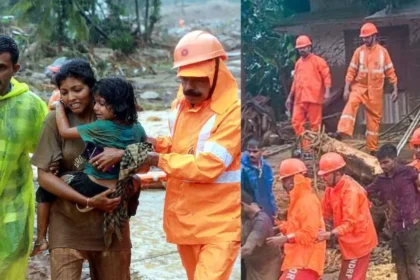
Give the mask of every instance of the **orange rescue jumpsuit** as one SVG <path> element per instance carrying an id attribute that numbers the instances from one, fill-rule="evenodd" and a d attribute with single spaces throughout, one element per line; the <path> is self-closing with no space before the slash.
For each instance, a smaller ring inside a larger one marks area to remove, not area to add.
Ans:
<path id="1" fill-rule="evenodd" d="M 323 274 L 326 250 L 326 242 L 315 242 L 319 230 L 325 230 L 322 212 L 321 204 L 318 198 L 311 190 L 311 180 L 300 174 L 294 176 L 294 187 L 290 194 L 290 204 L 288 208 L 287 222 L 281 223 L 279 227 L 281 232 L 286 235 L 291 234 L 295 234 L 294 243 L 285 243 L 284 250 L 285 255 L 281 270 L 284 271 L 292 271 L 295 269 L 313 270 L 319 277 Z M 282 277 L 286 276 L 284 273 Z"/>
<path id="2" fill-rule="evenodd" d="M 334 227 L 337 232 L 338 241 L 344 261 L 349 260 L 356 260 L 365 257 L 371 253 L 378 243 L 377 234 L 374 225 L 370 210 L 370 203 L 367 197 L 367 194 L 363 187 L 350 177 L 345 174 L 340 181 L 333 187 L 329 187 L 326 189 L 322 203 L 324 219 L 328 219 L 332 218 L 334 223 Z"/>
<path id="3" fill-rule="evenodd" d="M 310 55 L 306 58 L 301 57 L 295 64 L 295 77 L 293 82 L 291 91 L 294 95 L 293 115 L 291 122 L 296 135 L 301 136 L 305 130 L 304 126 L 307 120 L 309 121 L 311 131 L 317 131 L 320 129 L 322 121 L 322 106 L 324 99 L 325 88 L 331 88 L 331 79 L 330 70 L 325 60 L 322 58 L 314 54 L 308 54 Z M 307 151 L 308 141 L 302 141 L 302 149 Z"/>
<path id="4" fill-rule="evenodd" d="M 366 137 L 367 149 L 370 151 L 378 151 L 378 139 L 383 107 L 384 84 L 385 76 L 391 84 L 397 84 L 397 78 L 394 67 L 389 54 L 387 50 L 378 43 L 371 47 L 364 45 L 356 49 L 347 72 L 346 79 L 346 83 L 351 83 L 351 90 L 349 98 L 339 121 L 337 131 L 352 137 L 357 113 L 360 103 L 365 106 L 366 114 L 366 126 L 367 124 Z"/>
<path id="5" fill-rule="evenodd" d="M 220 60 L 220 68 L 215 90 L 210 100 L 193 107 L 184 99 L 181 86 L 178 93 L 178 99 L 173 102 L 173 110 L 169 120 L 171 137 L 157 137 L 156 152 L 161 153 L 158 165 L 167 175 L 167 184 L 164 211 L 164 227 L 168 242 L 177 244 L 181 259 L 189 280 L 228 279 L 239 251 L 241 234 L 240 205 L 240 139 L 241 135 L 240 118 L 240 105 L 236 80 L 228 70 L 224 62 Z M 178 76 L 208 76 L 212 85 L 215 67 L 215 60 L 208 61 L 181 67 Z"/>

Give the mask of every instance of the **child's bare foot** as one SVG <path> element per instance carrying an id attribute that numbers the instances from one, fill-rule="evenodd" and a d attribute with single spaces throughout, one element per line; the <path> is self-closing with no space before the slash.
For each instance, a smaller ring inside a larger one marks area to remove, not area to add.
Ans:
<path id="1" fill-rule="evenodd" d="M 48 248 L 48 244 L 45 238 L 41 240 L 36 240 L 34 246 L 34 247 L 30 255 L 30 257 L 36 256 L 37 255 L 43 251 L 47 250 Z"/>

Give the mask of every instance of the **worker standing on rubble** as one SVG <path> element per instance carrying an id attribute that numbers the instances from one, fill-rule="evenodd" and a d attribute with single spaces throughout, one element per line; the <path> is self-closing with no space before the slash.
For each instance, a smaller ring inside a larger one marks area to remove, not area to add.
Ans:
<path id="1" fill-rule="evenodd" d="M 380 124 L 382 116 L 384 93 L 384 81 L 386 77 L 393 86 L 393 91 L 391 95 L 391 99 L 394 103 L 398 98 L 398 90 L 396 73 L 388 51 L 378 43 L 378 31 L 375 25 L 371 23 L 365 23 L 361 29 L 360 36 L 365 44 L 357 48 L 353 55 L 345 80 L 344 98 L 347 102 L 338 124 L 337 132 L 334 137 L 339 138 L 353 135 L 357 112 L 360 104 L 365 105 L 366 127 L 366 139 L 367 149 L 371 155 L 375 155 L 378 148 L 378 143 Z"/>
<path id="2" fill-rule="evenodd" d="M 395 146 L 391 144 L 385 144 L 378 150 L 377 157 L 384 174 L 379 175 L 372 184 L 367 187 L 367 190 L 370 195 L 379 197 L 388 207 L 392 233 L 391 245 L 392 261 L 396 264 L 398 280 L 420 279 L 420 271 L 416 263 L 420 257 L 420 198 L 417 186 L 420 178 L 417 170 L 410 166 L 405 166 L 398 163 L 397 150 Z"/>
<path id="3" fill-rule="evenodd" d="M 177 98 L 173 103 L 173 111 L 169 119 L 169 124 L 171 136 L 148 140 L 155 145 L 157 153 L 149 153 L 148 165 L 160 167 L 168 176 L 164 212 L 164 227 L 168 242 L 177 244 L 178 251 L 189 280 L 198 279 L 228 280 L 240 247 L 241 229 L 240 180 L 241 176 L 240 167 L 241 150 L 240 145 L 241 130 L 240 119 L 240 106 L 237 83 L 225 64 L 227 55 L 218 39 L 205 31 L 192 31 L 184 36 L 179 42 L 174 51 L 174 67 L 179 68 L 177 76 L 182 79 Z"/>
<path id="4" fill-rule="evenodd" d="M 306 173 L 307 169 L 304 163 L 298 159 L 292 158 L 281 162 L 279 173 L 282 184 L 290 197 L 290 204 L 288 208 L 287 221 L 280 223 L 279 230 L 283 235 L 267 238 L 267 244 L 280 247 L 284 245 L 284 253 L 285 255 L 281 269 L 283 273 L 280 280 L 294 279 L 297 280 L 318 280 L 323 273 L 326 250 L 326 241 L 316 242 L 318 231 L 325 231 L 325 227 L 322 214 L 321 204 L 316 195 L 312 192 L 311 185 L 311 180 L 302 175 Z"/>
<path id="5" fill-rule="evenodd" d="M 414 132 L 410 141 L 410 147 L 413 151 L 414 153 L 413 157 L 413 161 L 407 165 L 414 167 L 417 171 L 420 171 L 420 128 L 417 128 Z"/>
<path id="6" fill-rule="evenodd" d="M 327 184 L 327 186 L 322 203 L 324 219 L 328 220 L 332 218 L 333 222 L 333 229 L 330 231 L 320 231 L 318 235 L 318 241 L 327 240 L 335 236 L 337 237 L 343 259 L 340 274 L 338 280 L 350 279 L 357 280 L 365 280 L 371 253 L 378 243 L 378 239 L 370 211 L 370 203 L 367 197 L 367 193 L 362 186 L 349 176 L 344 174 L 344 170 L 346 163 L 340 154 L 330 152 L 323 155 L 320 160 L 318 173 Z"/>
<path id="7" fill-rule="evenodd" d="M 293 106 L 292 126 L 297 136 L 301 136 L 305 130 L 305 123 L 309 121 L 311 131 L 319 131 L 322 121 L 322 107 L 324 100 L 328 99 L 330 95 L 331 81 L 330 69 L 325 60 L 319 56 L 312 53 L 312 42 L 308 36 L 303 35 L 298 37 L 296 41 L 296 48 L 301 56 L 295 64 L 294 78 L 291 90 L 286 102 L 286 108 L 290 111 Z M 304 158 L 310 158 L 308 151 L 309 142 L 305 140 L 301 140 L 301 148 L 304 154 Z"/>

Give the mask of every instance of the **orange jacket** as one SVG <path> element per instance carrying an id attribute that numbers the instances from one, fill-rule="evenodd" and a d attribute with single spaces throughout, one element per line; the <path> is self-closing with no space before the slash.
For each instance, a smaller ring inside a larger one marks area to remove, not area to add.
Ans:
<path id="1" fill-rule="evenodd" d="M 397 83 L 397 79 L 396 72 L 389 54 L 386 48 L 382 47 L 380 44 L 376 44 L 372 47 L 368 47 L 364 45 L 356 49 L 354 53 L 345 79 L 347 83 L 355 82 L 354 85 L 360 87 L 383 91 L 385 76 L 391 84 Z"/>
<path id="2" fill-rule="evenodd" d="M 345 174 L 335 187 L 329 187 L 326 189 L 322 203 L 324 218 L 328 219 L 333 217 L 334 227 L 337 232 L 338 241 L 340 246 L 341 252 L 345 260 L 356 259 L 364 256 L 371 252 L 378 244 L 377 236 L 370 210 L 370 203 L 367 197 L 367 194 L 363 187 L 350 177 Z"/>
<path id="3" fill-rule="evenodd" d="M 296 104 L 306 102 L 319 104 L 323 104 L 324 98 L 325 88 L 331 88 L 331 79 L 330 70 L 325 60 L 322 58 L 314 54 L 310 54 L 307 58 L 301 58 L 296 62 L 294 78 L 291 91 L 294 93 L 294 103 Z"/>
<path id="4" fill-rule="evenodd" d="M 294 177 L 294 187 L 290 194 L 290 204 L 288 209 L 287 222 L 280 224 L 280 229 L 283 234 L 295 234 L 295 243 L 286 243 L 284 247 L 285 256 L 282 266 L 282 271 L 289 269 L 298 268 L 310 269 L 317 272 L 320 277 L 323 273 L 326 250 L 326 241 L 315 243 L 319 230 L 325 230 L 320 201 L 311 189 L 311 180 L 300 174 Z"/>
<path id="5" fill-rule="evenodd" d="M 164 229 L 167 235 L 168 242 L 179 244 L 204 244 L 231 241 L 240 241 L 241 224 L 240 215 L 241 210 L 240 201 L 240 139 L 241 135 L 240 112 L 240 104 L 238 96 L 238 89 L 236 81 L 224 63 L 220 60 L 220 69 L 216 87 L 211 99 L 198 106 L 193 107 L 184 99 L 181 86 L 178 93 L 178 98 L 173 104 L 173 111 L 169 119 L 171 137 L 157 137 L 156 151 L 160 154 L 158 166 L 167 174 L 167 184 L 164 211 Z M 199 71 L 207 73 L 212 85 L 215 66 L 213 61 L 199 63 Z M 194 71 L 193 67 L 198 67 L 193 65 L 185 71 Z"/>

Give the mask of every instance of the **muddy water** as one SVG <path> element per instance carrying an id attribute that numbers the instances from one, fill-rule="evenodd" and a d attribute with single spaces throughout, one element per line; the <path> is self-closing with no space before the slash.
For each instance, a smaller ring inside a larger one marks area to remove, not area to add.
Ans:
<path id="1" fill-rule="evenodd" d="M 180 280 L 187 279 L 178 254 L 175 245 L 166 243 L 165 234 L 162 227 L 163 211 L 163 206 L 165 194 L 165 190 L 146 190 L 141 193 L 139 208 L 137 212 L 137 216 L 131 218 L 130 227 L 131 225 L 132 255 L 131 276 L 133 280 L 171 280 L 175 279 Z M 139 113 L 139 119 L 149 136 L 168 135 L 167 119 L 169 111 L 161 111 L 157 112 L 149 111 Z M 48 253 L 46 253 L 30 259 L 27 279 L 36 280 L 50 279 L 50 274 Z M 230 280 L 240 280 L 240 259 L 238 256 Z M 85 262 L 81 279 L 85 280 L 90 279 L 88 264 Z"/>

